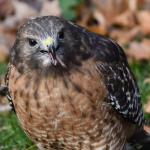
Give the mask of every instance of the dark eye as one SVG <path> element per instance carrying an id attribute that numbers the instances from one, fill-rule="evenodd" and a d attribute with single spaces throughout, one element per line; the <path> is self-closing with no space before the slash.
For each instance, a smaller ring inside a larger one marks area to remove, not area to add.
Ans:
<path id="1" fill-rule="evenodd" d="M 65 39 L 64 38 L 64 32 L 62 30 L 60 33 L 59 31 L 58 38 L 61 40 Z"/>
<path id="2" fill-rule="evenodd" d="M 37 41 L 33 39 L 29 39 L 28 42 L 29 40 L 29 44 L 32 48 L 33 47 L 37 44 Z"/>

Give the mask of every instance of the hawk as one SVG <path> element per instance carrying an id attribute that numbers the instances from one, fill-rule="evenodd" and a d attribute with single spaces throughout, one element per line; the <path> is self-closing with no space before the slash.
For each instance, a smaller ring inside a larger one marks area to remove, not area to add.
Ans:
<path id="1" fill-rule="evenodd" d="M 21 26 L 17 33 L 16 40 L 11 51 L 11 58 L 9 67 L 5 82 L 8 89 L 7 96 L 12 102 L 14 108 L 22 127 L 26 133 L 37 145 L 42 150 L 122 150 L 126 149 L 126 143 L 131 136 L 138 131 L 143 129 L 144 119 L 138 86 L 128 64 L 125 54 L 120 46 L 112 40 L 88 31 L 86 29 L 64 19 L 52 16 L 43 16 L 27 20 L 25 24 Z"/>

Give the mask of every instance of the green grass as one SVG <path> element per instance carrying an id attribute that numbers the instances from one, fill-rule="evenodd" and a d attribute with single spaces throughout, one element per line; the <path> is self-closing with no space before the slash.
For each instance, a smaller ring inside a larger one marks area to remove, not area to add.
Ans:
<path id="1" fill-rule="evenodd" d="M 30 141 L 20 127 L 16 117 L 14 113 L 12 112 L 8 113 L 0 113 L 0 150 L 35 150 L 37 149 L 35 145 Z M 150 84 L 145 84 L 144 81 L 146 78 L 150 77 L 150 62 L 144 63 L 140 63 L 136 62 L 132 64 L 131 67 L 137 79 L 140 89 L 143 103 L 146 103 L 149 95 L 150 95 Z M 3 74 L 6 70 L 6 65 L 0 64 L 0 74 Z M 150 116 L 149 114 L 145 114 L 146 118 L 150 120 Z"/>
<path id="2" fill-rule="evenodd" d="M 20 126 L 17 120 L 16 116 L 14 112 L 11 112 L 7 113 L 0 113 L 0 150 L 35 150 L 37 149 L 35 145 L 31 142 L 20 127 Z M 0 64 L 0 75 L 2 75 L 6 73 L 7 68 L 7 64 Z"/>
<path id="3" fill-rule="evenodd" d="M 144 83 L 145 79 L 150 78 L 150 62 L 140 63 L 136 62 L 131 65 L 132 71 L 133 71 L 135 76 L 136 76 L 137 81 L 140 88 L 140 91 L 143 103 L 146 103 L 149 95 L 150 95 L 150 84 L 146 83 Z"/>
<path id="4" fill-rule="evenodd" d="M 148 99 L 149 96 L 150 98 L 150 83 L 145 83 L 145 81 L 144 83 L 145 79 L 150 78 L 150 62 L 144 62 L 142 63 L 136 62 L 132 64 L 131 67 L 134 74 L 137 80 L 139 87 L 140 88 L 141 98 L 143 105 L 147 103 Z M 146 114 L 145 112 L 145 117 L 148 121 L 149 123 L 150 121 L 150 114 Z"/>
<path id="5" fill-rule="evenodd" d="M 25 134 L 20 127 L 15 114 L 12 112 L 8 113 L 1 113 L 0 116 L 0 150 L 36 150 L 36 146 L 27 138 Z"/>
<path id="6" fill-rule="evenodd" d="M 7 69 L 7 64 L 4 64 L 0 63 L 0 75 L 6 74 L 5 73 Z"/>
<path id="7" fill-rule="evenodd" d="M 76 7 L 80 5 L 79 4 L 84 0 L 61 0 L 60 2 L 60 6 L 62 10 L 63 17 L 66 19 L 71 20 L 76 20 L 74 19 L 78 16 L 77 15 Z"/>

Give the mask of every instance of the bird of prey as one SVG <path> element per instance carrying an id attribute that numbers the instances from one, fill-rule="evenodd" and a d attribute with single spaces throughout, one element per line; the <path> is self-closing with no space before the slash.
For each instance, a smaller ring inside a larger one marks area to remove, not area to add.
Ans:
<path id="1" fill-rule="evenodd" d="M 44 150 L 125 150 L 128 139 L 138 131 L 143 130 L 144 119 L 138 86 L 128 64 L 125 54 L 120 46 L 112 40 L 91 32 L 69 21 L 53 16 L 43 16 L 27 20 L 25 24 L 20 27 L 17 33 L 16 40 L 11 51 L 11 58 L 10 63 L 6 77 L 6 85 L 8 88 L 7 97 L 11 100 L 16 113 L 22 127 L 26 133 L 37 145 L 39 149 Z"/>

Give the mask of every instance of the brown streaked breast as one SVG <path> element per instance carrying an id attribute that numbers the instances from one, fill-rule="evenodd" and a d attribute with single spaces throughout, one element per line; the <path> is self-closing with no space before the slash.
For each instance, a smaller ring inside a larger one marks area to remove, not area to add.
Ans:
<path id="1" fill-rule="evenodd" d="M 47 149 L 62 149 L 73 150 L 71 149 L 80 150 L 78 149 L 87 150 L 99 150 L 100 147 L 104 147 L 104 149 L 111 149 L 112 145 L 114 146 L 114 150 L 120 150 L 124 146 L 125 140 L 125 136 L 123 132 L 122 134 L 123 126 L 122 121 L 110 105 L 105 102 L 105 99 L 107 95 L 107 91 L 103 82 L 101 75 L 97 71 L 92 61 L 91 60 L 86 62 L 79 68 L 75 69 L 71 71 L 67 74 L 58 74 L 46 76 L 40 75 L 35 72 L 30 73 L 20 74 L 14 66 L 12 67 L 10 75 L 9 87 L 17 115 L 25 132 L 35 141 Z"/>

